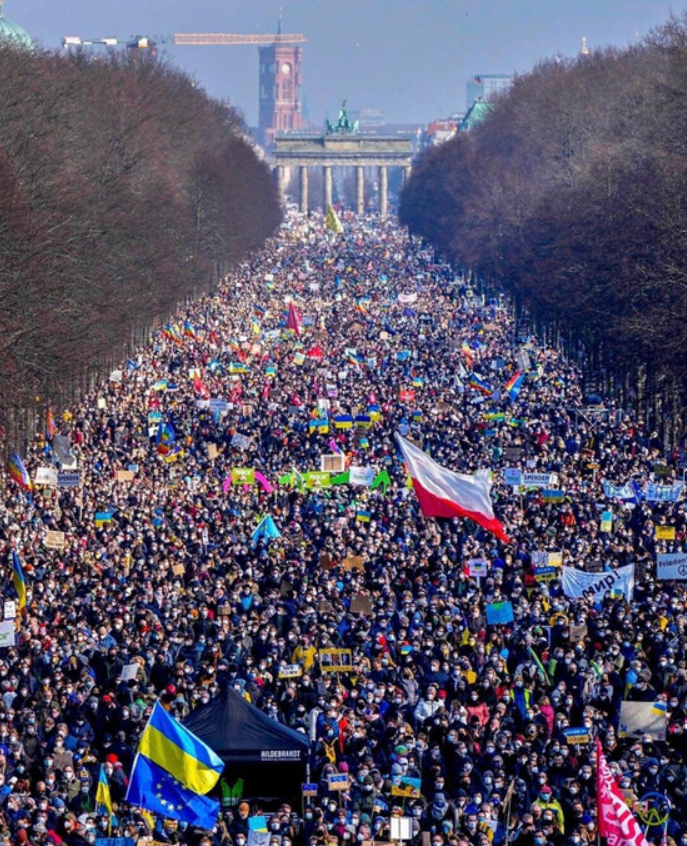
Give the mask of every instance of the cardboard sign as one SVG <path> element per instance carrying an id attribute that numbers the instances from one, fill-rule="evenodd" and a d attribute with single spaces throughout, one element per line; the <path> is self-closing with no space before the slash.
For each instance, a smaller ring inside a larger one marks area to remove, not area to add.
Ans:
<path id="1" fill-rule="evenodd" d="M 345 456 L 342 454 L 329 454 L 320 456 L 320 470 L 323 472 L 338 474 L 344 472 L 345 468 Z"/>
<path id="2" fill-rule="evenodd" d="M 209 443 L 207 446 L 207 453 L 209 461 L 214 461 L 218 456 L 218 451 L 217 446 L 213 443 Z"/>
<path id="3" fill-rule="evenodd" d="M 319 650 L 318 657 L 320 668 L 323 673 L 342 672 L 353 672 L 352 653 L 350 649 L 332 649 Z"/>
<path id="4" fill-rule="evenodd" d="M 48 549 L 53 549 L 60 550 L 64 549 L 66 541 L 65 540 L 65 533 L 60 531 L 47 530 L 43 545 Z"/>
<path id="5" fill-rule="evenodd" d="M 569 625 L 569 639 L 571 644 L 575 644 L 583 640 L 587 636 L 588 630 L 587 625 Z"/>
<path id="6" fill-rule="evenodd" d="M 303 797 L 316 797 L 318 794 L 318 783 L 303 783 L 302 786 L 302 793 Z"/>
<path id="7" fill-rule="evenodd" d="M 363 595 L 352 596 L 350 603 L 349 611 L 353 614 L 369 615 L 372 614 L 374 606 L 372 597 Z"/>
<path id="8" fill-rule="evenodd" d="M 172 565 L 172 574 L 182 576 L 185 574 L 185 565 L 181 563 L 177 563 Z"/>
<path id="9" fill-rule="evenodd" d="M 327 552 L 322 552 L 320 556 L 319 563 L 321 568 L 326 571 L 333 569 L 334 565 L 331 555 Z"/>
<path id="10" fill-rule="evenodd" d="M 128 470 L 116 470 L 116 482 L 122 482 L 129 483 L 133 482 L 135 475 L 134 471 Z"/>
<path id="11" fill-rule="evenodd" d="M 510 462 L 516 462 L 520 460 L 522 455 L 522 447 L 516 447 L 510 446 L 504 448 L 504 459 Z"/>
<path id="12" fill-rule="evenodd" d="M 361 556 L 349 556 L 344 559 L 343 564 L 345 570 L 350 571 L 356 570 L 359 571 L 364 572 L 364 565 L 363 560 Z"/>

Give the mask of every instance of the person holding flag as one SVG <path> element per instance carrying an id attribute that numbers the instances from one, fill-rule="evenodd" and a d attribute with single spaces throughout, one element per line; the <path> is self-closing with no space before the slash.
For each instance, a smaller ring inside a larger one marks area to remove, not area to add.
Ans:
<path id="1" fill-rule="evenodd" d="M 126 799 L 131 804 L 163 816 L 203 828 L 212 828 L 216 822 L 220 806 L 219 802 L 205 795 L 217 784 L 225 764 L 210 748 L 169 714 L 158 700 L 155 704 L 149 720 L 142 734 L 130 778 Z"/>
<path id="2" fill-rule="evenodd" d="M 12 550 L 11 556 L 12 560 L 13 582 L 18 599 L 17 608 L 20 612 L 26 607 L 27 601 L 27 596 L 26 581 L 19 557 L 16 550 Z"/>
<path id="3" fill-rule="evenodd" d="M 99 775 L 95 798 L 96 806 L 96 814 L 108 817 L 108 832 L 111 831 L 112 824 L 113 808 L 111 793 L 109 784 L 103 763 L 99 769 Z"/>

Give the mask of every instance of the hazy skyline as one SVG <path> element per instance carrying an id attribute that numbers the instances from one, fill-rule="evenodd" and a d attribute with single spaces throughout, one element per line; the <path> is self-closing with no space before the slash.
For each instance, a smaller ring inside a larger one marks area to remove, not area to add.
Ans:
<path id="1" fill-rule="evenodd" d="M 625 46 L 667 20 L 671 11 L 680 15 L 686 4 L 660 0 L 520 0 L 302 0 L 84 0 L 4 0 L 4 14 L 23 26 L 37 42 L 48 48 L 58 48 L 64 35 L 91 37 L 144 35 L 162 37 L 177 32 L 211 32 L 266 33 L 276 31 L 279 8 L 283 8 L 284 32 L 302 32 L 306 37 L 302 89 L 312 122 L 320 122 L 326 112 L 335 116 L 341 98 L 347 97 L 350 109 L 377 108 L 384 111 L 391 122 L 427 121 L 465 108 L 465 84 L 473 74 L 527 72 L 538 60 L 558 54 L 574 56 L 586 35 L 590 49 L 606 45 Z M 241 109 L 250 125 L 257 124 L 258 84 L 257 47 L 178 47 L 163 44 L 162 51 L 199 81 L 212 96 L 225 99 Z"/>

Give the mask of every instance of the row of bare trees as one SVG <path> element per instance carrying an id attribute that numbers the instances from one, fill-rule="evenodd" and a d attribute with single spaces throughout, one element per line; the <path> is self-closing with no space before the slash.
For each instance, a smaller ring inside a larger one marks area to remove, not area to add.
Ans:
<path id="1" fill-rule="evenodd" d="M 495 101 L 488 117 L 477 127 L 423 156 L 402 196 L 401 217 L 413 233 L 423 236 L 447 257 L 486 280 L 501 282 L 556 342 L 567 344 L 621 401 L 636 406 L 648 425 L 670 424 L 672 440 L 683 429 L 680 418 L 687 405 L 687 193 L 687 17 L 675 17 L 631 49 L 604 49 L 576 60 L 544 62 L 527 75 L 517 78 L 510 92 Z"/>
<path id="2" fill-rule="evenodd" d="M 231 109 L 209 98 L 190 78 L 157 57 L 119 54 L 96 58 L 85 53 L 66 56 L 0 46 L 0 421 L 11 442 L 25 434 L 36 407 L 62 406 L 112 361 L 117 360 L 157 322 L 164 320 L 181 300 L 207 288 L 230 266 L 272 234 L 281 221 L 280 201 L 268 168 L 243 137 L 241 123 Z"/>

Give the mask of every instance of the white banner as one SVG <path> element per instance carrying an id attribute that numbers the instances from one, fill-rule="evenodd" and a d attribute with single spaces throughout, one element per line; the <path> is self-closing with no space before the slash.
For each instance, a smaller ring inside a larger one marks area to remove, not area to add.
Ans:
<path id="1" fill-rule="evenodd" d="M 622 593 L 628 601 L 632 599 L 634 584 L 634 565 L 630 564 L 615 570 L 598 574 L 581 571 L 571 567 L 562 566 L 562 586 L 565 595 L 572 598 L 579 598 L 590 592 L 595 596 L 602 596 L 607 592 Z"/>
<path id="2" fill-rule="evenodd" d="M 658 580 L 683 580 L 687 579 L 687 553 L 684 552 L 680 553 L 657 554 L 656 575 Z"/>

